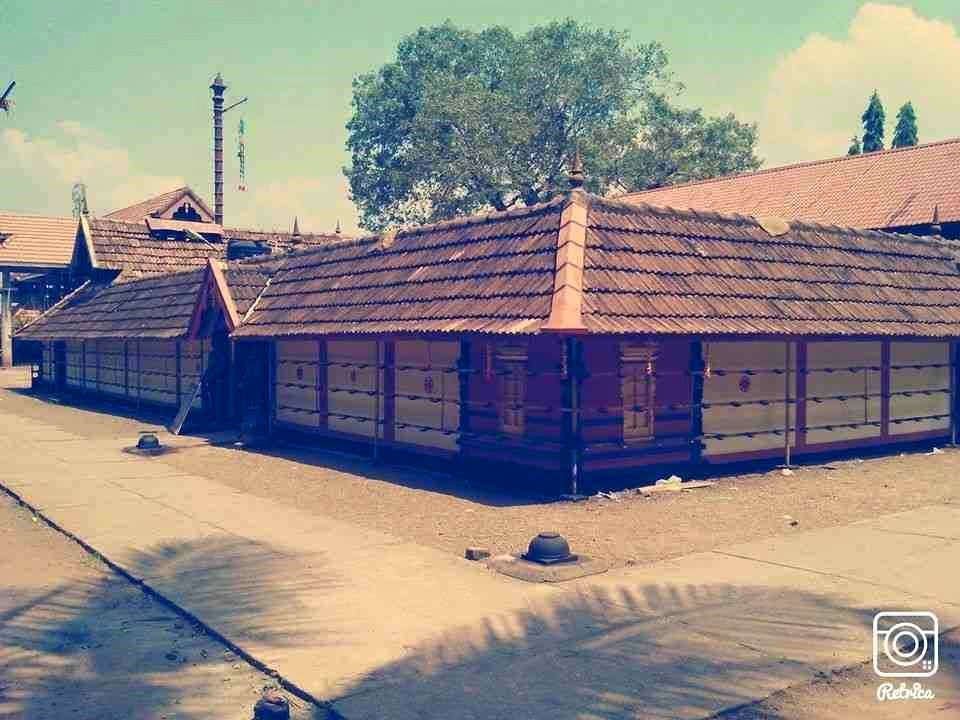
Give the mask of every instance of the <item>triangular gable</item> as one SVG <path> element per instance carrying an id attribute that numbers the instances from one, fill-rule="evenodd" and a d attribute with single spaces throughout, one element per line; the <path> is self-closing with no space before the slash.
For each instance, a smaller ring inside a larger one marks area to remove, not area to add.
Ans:
<path id="1" fill-rule="evenodd" d="M 172 220 L 184 220 L 196 222 L 214 222 L 214 214 L 204 201 L 188 186 L 155 196 L 130 206 L 113 211 L 104 216 L 109 219 L 135 221 L 139 222 L 148 217 Z"/>
<path id="2" fill-rule="evenodd" d="M 218 308 L 222 314 L 227 332 L 232 333 L 239 325 L 241 321 L 233 298 L 228 287 L 220 262 L 213 259 L 209 259 L 204 273 L 204 277 L 199 290 L 191 319 L 188 337 L 191 340 L 197 339 L 201 334 L 203 320 L 205 311 L 209 308 Z"/>
<path id="3" fill-rule="evenodd" d="M 70 269 L 76 273 L 84 274 L 99 267 L 93 243 L 92 232 L 86 216 L 81 215 L 76 232 L 74 246 L 70 263 Z"/>
<path id="4" fill-rule="evenodd" d="M 150 214 L 154 217 L 172 220 L 191 220 L 197 222 L 206 222 L 213 223 L 215 219 L 213 213 L 203 200 L 189 187 L 185 187 L 181 193 L 167 204 L 163 209 Z M 188 213 L 194 213 L 199 216 L 199 220 L 192 217 L 181 217 L 181 211 L 185 208 Z"/>

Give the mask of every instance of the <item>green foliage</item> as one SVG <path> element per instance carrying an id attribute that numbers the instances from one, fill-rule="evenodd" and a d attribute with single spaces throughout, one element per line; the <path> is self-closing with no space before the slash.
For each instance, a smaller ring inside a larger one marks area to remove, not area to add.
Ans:
<path id="1" fill-rule="evenodd" d="M 899 110 L 897 116 L 897 122 L 892 141 L 891 147 L 897 148 L 914 146 L 918 144 L 918 137 L 917 118 L 912 103 L 908 101 Z"/>
<path id="2" fill-rule="evenodd" d="M 871 96 L 868 105 L 861 118 L 864 130 L 862 141 L 862 152 L 867 153 L 884 149 L 885 112 L 876 89 Z"/>
<path id="3" fill-rule="evenodd" d="M 626 33 L 594 28 L 569 20 L 540 26 L 519 37 L 501 26 L 474 33 L 448 24 L 422 29 L 400 42 L 395 60 L 354 80 L 353 115 L 347 125 L 351 165 L 344 169 L 364 226 L 371 229 L 433 221 L 469 213 L 544 201 L 566 188 L 567 161 L 579 147 L 588 174 L 587 189 L 596 192 L 640 189 L 759 167 L 754 151 L 757 129 L 732 117 L 706 118 L 700 110 L 675 109 L 667 99 L 679 89 L 668 74 L 666 54 L 657 43 L 632 45 Z"/>
<path id="4" fill-rule="evenodd" d="M 854 135 L 851 139 L 851 144 L 847 152 L 847 156 L 859 155 L 862 151 L 861 146 L 860 139 L 858 135 Z"/>

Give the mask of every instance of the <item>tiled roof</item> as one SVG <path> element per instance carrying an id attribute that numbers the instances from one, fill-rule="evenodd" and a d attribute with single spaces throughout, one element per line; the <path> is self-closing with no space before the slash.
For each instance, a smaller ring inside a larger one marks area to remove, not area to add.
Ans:
<path id="1" fill-rule="evenodd" d="M 247 241 L 265 243 L 274 250 L 284 252 L 318 246 L 349 239 L 335 233 L 304 233 L 294 234 L 289 232 L 228 228 L 224 228 L 224 238 L 230 240 Z"/>
<path id="2" fill-rule="evenodd" d="M 778 215 L 783 217 L 852 227 L 881 229 L 930 224 L 936 205 L 942 223 L 960 221 L 960 138 L 906 148 L 849 156 L 762 170 L 757 172 L 649 190 L 622 196 L 622 200 L 676 208 L 756 215 Z"/>
<path id="3" fill-rule="evenodd" d="M 584 275 L 583 321 L 591 332 L 643 333 L 960 336 L 960 273 L 952 250 L 944 241 L 794 222 L 784 225 L 785 233 L 771 236 L 756 219 L 632 205 L 593 198 L 590 207 Z"/>
<path id="4" fill-rule="evenodd" d="M 0 236 L 7 236 L 0 241 L 0 266 L 15 267 L 61 268 L 68 266 L 70 262 L 78 224 L 75 219 L 63 217 L 43 217 L 14 213 L 0 212 Z"/>
<path id="5" fill-rule="evenodd" d="M 287 256 L 243 325 L 235 332 L 239 338 L 347 333 L 447 332 L 539 333 L 546 328 L 593 333 L 960 336 L 960 275 L 953 252 L 945 242 L 812 224 L 759 221 L 746 217 L 679 211 L 613 201 L 579 194 L 575 203 L 564 199 L 512 212 L 464 219 L 400 233 L 394 238 L 376 237 Z M 586 206 L 580 220 L 566 209 L 578 203 Z"/>
<path id="6" fill-rule="evenodd" d="M 204 266 L 208 258 L 226 259 L 226 242 L 203 242 L 187 238 L 179 239 L 162 238 L 152 235 L 144 222 L 131 222 L 100 218 L 90 218 L 89 223 L 93 248 L 98 268 L 121 271 L 124 279 L 148 275 L 175 272 Z"/>
<path id="7" fill-rule="evenodd" d="M 238 314 L 242 317 L 264 290 L 269 280 L 278 269 L 282 261 L 278 259 L 267 259 L 256 258 L 247 260 L 227 263 L 224 271 L 224 275 L 230 294 L 235 304 Z"/>
<path id="8" fill-rule="evenodd" d="M 535 333 L 549 313 L 553 291 L 555 254 L 562 201 L 557 201 L 521 210 L 448 222 L 385 236 L 340 243 L 287 256 L 248 320 L 236 333 L 238 337 L 417 331 L 468 331 L 514 333 Z"/>
<path id="9" fill-rule="evenodd" d="M 127 207 L 112 211 L 103 217 L 112 219 L 134 221 L 140 221 L 151 215 L 162 213 L 183 197 L 189 195 L 209 217 L 213 218 L 213 213 L 201 198 L 186 185 Z"/>
<path id="10" fill-rule="evenodd" d="M 80 288 L 23 330 L 18 336 L 25 339 L 43 339 L 146 338 L 169 339 L 182 337 L 188 333 L 198 293 L 204 278 L 204 270 L 193 271 L 144 278 L 108 285 L 89 283 Z"/>

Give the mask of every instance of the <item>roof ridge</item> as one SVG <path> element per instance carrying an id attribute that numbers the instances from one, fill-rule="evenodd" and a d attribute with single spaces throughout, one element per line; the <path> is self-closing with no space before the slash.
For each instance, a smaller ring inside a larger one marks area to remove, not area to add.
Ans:
<path id="1" fill-rule="evenodd" d="M 0 216 L 35 219 L 54 220 L 58 220 L 77 223 L 77 219 L 71 216 L 59 216 L 38 214 L 8 211 L 0 209 Z"/>
<path id="2" fill-rule="evenodd" d="M 845 155 L 798 162 L 767 168 L 763 168 L 749 172 L 733 173 L 721 176 L 634 191 L 617 196 L 619 198 L 630 198 L 658 192 L 668 189 L 673 189 L 698 186 L 746 177 L 763 175 L 806 167 L 811 167 L 835 163 L 871 159 L 888 156 L 897 153 L 905 153 L 943 145 L 960 143 L 960 137 L 953 137 L 907 147 L 897 148 L 892 148 L 855 155 Z"/>
<path id="3" fill-rule="evenodd" d="M 590 202 L 591 196 L 578 187 L 568 193 L 558 224 L 555 257 L 554 284 L 549 315 L 540 328 L 542 332 L 583 334 L 589 331 L 583 320 L 583 297 L 587 226 L 589 222 Z"/>

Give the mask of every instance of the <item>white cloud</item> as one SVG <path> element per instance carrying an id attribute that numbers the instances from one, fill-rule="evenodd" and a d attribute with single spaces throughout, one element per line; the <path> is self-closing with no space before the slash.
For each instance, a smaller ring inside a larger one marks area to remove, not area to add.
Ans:
<path id="1" fill-rule="evenodd" d="M 923 17 L 909 7 L 868 2 L 859 9 L 851 21 L 846 37 L 835 39 L 814 32 L 800 46 L 780 59 L 772 72 L 760 120 L 760 152 L 767 166 L 844 154 L 854 133 L 861 133 L 860 117 L 873 90 L 878 89 L 887 114 L 886 146 L 894 133 L 896 110 L 909 99 L 916 109 L 921 143 L 960 135 L 960 100 L 954 80 L 956 60 L 960 55 L 960 37 L 954 24 L 941 20 Z"/>
<path id="2" fill-rule="evenodd" d="M 226 224 L 230 226 L 271 228 L 289 230 L 295 216 L 299 219 L 299 226 L 302 232 L 332 232 L 339 218 L 344 233 L 357 234 L 355 208 L 349 199 L 347 179 L 341 174 L 331 176 L 314 178 L 295 177 L 267 182 L 251 187 L 245 192 L 231 192 L 226 200 Z"/>
<path id="3" fill-rule="evenodd" d="M 32 137 L 18 128 L 7 128 L 0 132 L 0 164 L 17 167 L 21 172 L 43 185 L 52 196 L 64 199 L 62 203 L 57 203 L 57 213 L 62 214 L 69 212 L 70 189 L 75 182 L 85 182 L 90 209 L 101 214 L 186 184 L 182 177 L 157 175 L 142 171 L 134 165 L 127 150 L 113 146 L 97 131 L 74 121 L 62 121 L 57 124 L 57 132 L 51 137 Z"/>

